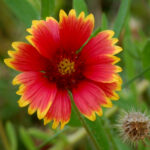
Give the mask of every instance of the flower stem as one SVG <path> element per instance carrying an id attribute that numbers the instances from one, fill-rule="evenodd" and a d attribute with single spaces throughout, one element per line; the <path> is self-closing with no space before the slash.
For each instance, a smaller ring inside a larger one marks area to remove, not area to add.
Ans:
<path id="1" fill-rule="evenodd" d="M 140 73 L 127 82 L 123 84 L 122 88 L 124 88 L 131 84 L 133 82 L 140 77 L 145 73 L 149 71 L 150 71 L 150 66 L 144 70 Z"/>
<path id="2" fill-rule="evenodd" d="M 81 115 L 74 102 L 72 94 L 69 90 L 68 93 L 70 97 L 73 109 L 74 109 L 79 119 L 83 126 L 86 130 L 94 145 L 96 149 L 96 150 L 100 150 L 100 148 L 94 136 L 93 135 L 92 131 L 90 129 L 87 125 L 82 115 Z"/>

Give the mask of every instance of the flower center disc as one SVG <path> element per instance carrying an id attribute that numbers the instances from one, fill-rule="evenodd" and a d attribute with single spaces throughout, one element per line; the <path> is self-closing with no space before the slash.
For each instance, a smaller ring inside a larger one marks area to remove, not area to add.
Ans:
<path id="1" fill-rule="evenodd" d="M 69 75 L 74 72 L 75 72 L 75 62 L 71 61 L 70 60 L 65 58 L 66 59 L 64 59 L 61 61 L 60 62 L 58 65 L 58 71 L 59 71 L 61 75 L 65 75 L 69 74 Z"/>

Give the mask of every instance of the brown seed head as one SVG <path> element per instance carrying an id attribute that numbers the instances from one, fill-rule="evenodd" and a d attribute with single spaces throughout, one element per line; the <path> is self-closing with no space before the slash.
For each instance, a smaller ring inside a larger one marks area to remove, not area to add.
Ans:
<path id="1" fill-rule="evenodd" d="M 148 117 L 144 114 L 140 112 L 129 112 L 128 114 L 126 111 L 124 117 L 121 118 L 118 123 L 120 124 L 116 125 L 119 127 L 121 136 L 125 142 L 126 141 L 133 142 L 133 143 L 139 141 L 139 140 L 143 140 L 148 137 L 149 137 L 150 129 L 150 121 Z"/>

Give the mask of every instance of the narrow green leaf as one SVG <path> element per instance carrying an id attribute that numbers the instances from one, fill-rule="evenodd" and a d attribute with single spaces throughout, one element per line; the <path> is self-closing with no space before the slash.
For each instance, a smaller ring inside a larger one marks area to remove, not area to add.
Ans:
<path id="1" fill-rule="evenodd" d="M 101 31 L 101 27 L 97 27 L 99 28 L 95 29 L 93 33 L 91 34 L 90 39 L 93 37 L 94 37 Z"/>
<path id="2" fill-rule="evenodd" d="M 150 40 L 148 40 L 142 52 L 142 60 L 143 68 L 145 69 L 150 66 Z M 149 81 L 150 79 L 150 72 L 149 70 L 146 74 L 145 72 L 145 76 Z"/>
<path id="3" fill-rule="evenodd" d="M 127 80 L 130 79 L 135 76 L 135 71 L 134 60 L 132 56 L 131 57 L 130 52 L 134 51 L 133 50 L 131 46 L 132 44 L 131 39 L 129 37 L 125 37 L 123 44 L 124 52 L 125 67 L 126 76 Z"/>
<path id="4" fill-rule="evenodd" d="M 53 16 L 54 15 L 55 5 L 55 0 L 41 0 L 41 18 L 44 19 L 49 16 Z"/>
<path id="5" fill-rule="evenodd" d="M 105 30 L 108 29 L 108 24 L 107 15 L 106 17 L 105 13 L 102 14 L 101 23 L 101 30 Z"/>
<path id="6" fill-rule="evenodd" d="M 13 124 L 11 122 L 7 122 L 6 125 L 6 132 L 10 143 L 11 149 L 12 150 L 17 150 L 17 138 L 15 130 Z"/>
<path id="7" fill-rule="evenodd" d="M 35 147 L 33 142 L 31 138 L 27 132 L 23 127 L 20 127 L 19 129 L 20 137 L 27 150 L 36 150 L 36 147 Z"/>
<path id="8" fill-rule="evenodd" d="M 84 11 L 86 16 L 88 13 L 87 5 L 86 4 L 84 0 L 73 0 L 73 7 L 76 11 L 78 16 L 80 13 L 80 12 Z"/>
<path id="9" fill-rule="evenodd" d="M 136 66 L 135 60 L 131 54 L 132 54 L 136 53 L 134 48 L 134 44 L 132 43 L 131 36 L 131 32 L 127 23 L 125 30 L 126 28 L 125 37 L 123 43 L 123 47 L 124 51 L 123 56 L 125 64 L 124 70 L 126 79 L 126 81 L 128 81 L 134 77 L 136 73 L 136 68 L 135 64 Z M 137 104 L 136 96 L 137 98 L 137 96 L 135 84 L 134 83 L 129 86 L 129 87 L 132 92 L 132 95 L 134 95 L 134 99 L 133 97 L 130 102 L 132 102 L 132 106 L 133 104 L 136 108 Z"/>
<path id="10" fill-rule="evenodd" d="M 120 34 L 124 24 L 125 23 L 128 12 L 129 11 L 130 3 L 131 0 L 122 0 L 119 10 L 119 11 L 114 24 L 114 28 L 113 28 L 115 32 L 115 37 L 117 37 L 118 38 Z"/>
<path id="11" fill-rule="evenodd" d="M 31 25 L 32 20 L 37 19 L 39 19 L 39 14 L 37 10 L 33 7 L 33 5 L 26 0 L 4 0 L 5 2 L 12 11 L 18 18 L 19 19 L 28 27 Z"/>

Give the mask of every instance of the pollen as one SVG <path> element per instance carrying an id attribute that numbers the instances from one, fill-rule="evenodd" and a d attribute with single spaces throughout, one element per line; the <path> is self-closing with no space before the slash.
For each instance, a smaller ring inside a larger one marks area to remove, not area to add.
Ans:
<path id="1" fill-rule="evenodd" d="M 74 71 L 75 73 L 75 62 L 74 61 L 70 61 L 70 59 L 65 59 L 67 58 L 64 59 L 61 61 L 60 62 L 58 65 L 58 71 L 59 71 L 61 75 L 71 75 Z"/>

